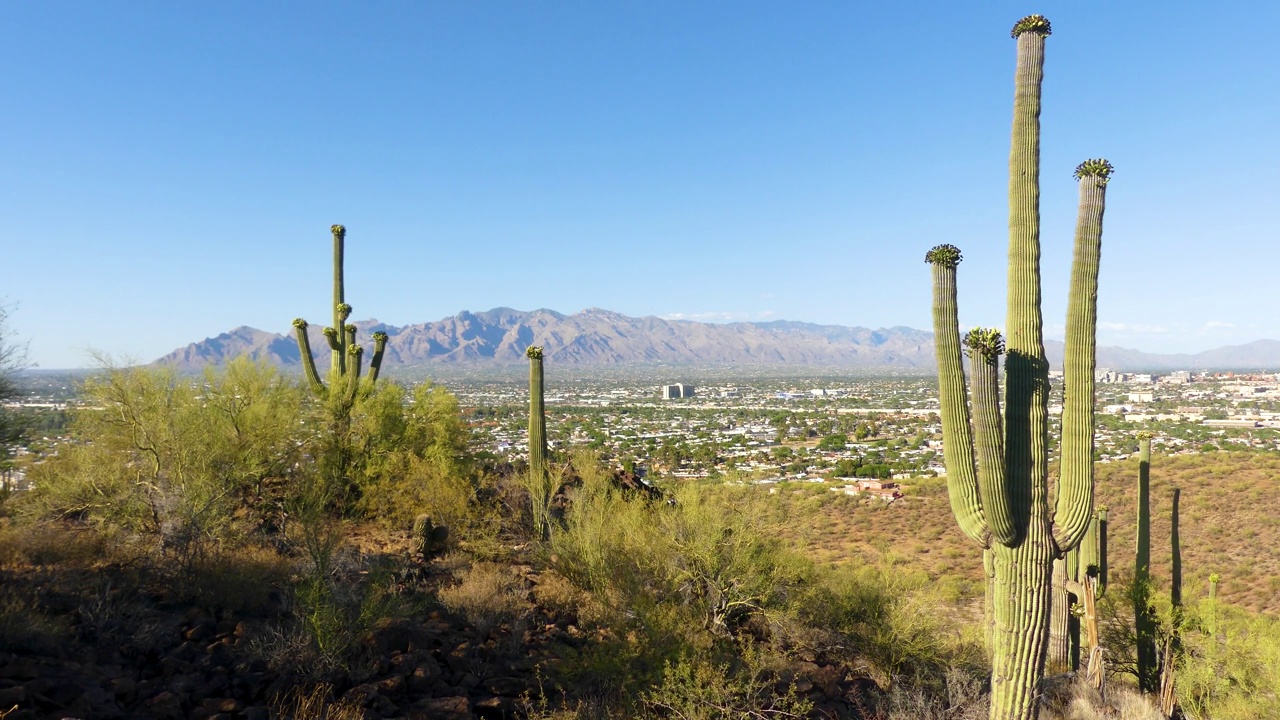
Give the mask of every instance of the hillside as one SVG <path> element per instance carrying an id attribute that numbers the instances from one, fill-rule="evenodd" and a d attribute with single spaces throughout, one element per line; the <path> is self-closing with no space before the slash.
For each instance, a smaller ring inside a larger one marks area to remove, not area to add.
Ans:
<path id="1" fill-rule="evenodd" d="M 1280 506 L 1280 456 L 1226 452 L 1152 458 L 1152 569 L 1160 588 L 1166 589 L 1170 571 L 1170 512 L 1172 487 L 1182 488 L 1180 522 L 1185 595 L 1190 598 L 1206 595 L 1208 574 L 1221 574 L 1220 596 L 1227 604 L 1280 616 L 1280 534 L 1274 510 Z M 792 527 L 793 538 L 806 544 L 822 560 L 839 563 L 854 560 L 884 562 L 924 572 L 952 587 L 957 595 L 974 594 L 980 589 L 981 559 L 979 551 L 959 532 L 940 479 L 910 483 L 907 496 L 888 506 L 877 500 L 858 500 L 846 497 L 813 497 L 812 493 L 785 494 L 783 512 L 794 517 L 812 513 L 813 521 L 808 527 Z M 1136 460 L 1097 465 L 1097 504 L 1109 506 L 1109 563 L 1113 575 L 1131 575 L 1135 542 L 1134 510 L 1138 469 Z"/>

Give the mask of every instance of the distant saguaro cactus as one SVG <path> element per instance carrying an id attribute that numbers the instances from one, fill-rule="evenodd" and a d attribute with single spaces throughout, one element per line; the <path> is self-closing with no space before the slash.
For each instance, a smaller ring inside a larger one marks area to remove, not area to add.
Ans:
<path id="1" fill-rule="evenodd" d="M 1061 472 L 1051 507 L 1048 484 L 1048 365 L 1043 344 L 1039 258 L 1039 117 L 1045 41 L 1051 24 L 1041 15 L 1022 18 L 1013 28 L 1018 54 L 1011 153 L 1007 338 L 992 330 L 974 330 L 965 337 L 972 365 L 973 428 L 970 424 L 956 305 L 956 269 L 962 254 L 953 245 L 937 245 L 925 257 L 933 267 L 933 313 L 949 496 L 961 530 L 989 553 L 993 603 L 991 719 L 1026 720 L 1037 717 L 1037 687 L 1044 673 L 1047 655 L 1053 561 L 1080 543 L 1094 514 L 1092 466 L 1097 277 L 1105 190 L 1113 168 L 1104 160 L 1089 160 L 1076 168 L 1080 197 L 1067 325 Z M 1001 413 L 998 358 L 1007 342 L 1005 411 Z"/>
<path id="2" fill-rule="evenodd" d="M 346 323 L 353 309 L 344 300 L 344 257 L 345 227 L 341 225 L 332 225 L 331 230 L 333 241 L 333 325 L 324 329 L 323 333 L 331 349 L 331 364 L 327 386 L 318 373 L 307 333 L 308 322 L 301 318 L 295 318 L 293 324 L 304 370 L 309 385 L 319 397 L 343 401 L 344 405 L 352 402 L 359 387 L 363 349 L 356 343 L 356 327 Z M 371 382 L 376 382 L 388 338 L 385 332 L 376 332 L 372 336 L 375 344 L 369 375 Z"/>
<path id="3" fill-rule="evenodd" d="M 1151 433 L 1143 432 L 1139 434 L 1139 475 L 1136 508 L 1136 540 L 1133 599 L 1137 648 L 1137 672 L 1139 688 L 1143 693 L 1157 692 L 1159 682 L 1156 645 L 1156 620 L 1150 597 L 1152 586 L 1150 558 L 1150 479 Z"/>

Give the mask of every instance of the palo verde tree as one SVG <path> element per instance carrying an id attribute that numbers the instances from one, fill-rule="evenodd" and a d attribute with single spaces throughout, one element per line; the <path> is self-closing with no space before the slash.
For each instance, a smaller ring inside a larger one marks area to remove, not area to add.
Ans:
<path id="1" fill-rule="evenodd" d="M 971 428 L 956 301 L 956 270 L 962 255 L 953 245 L 936 246 L 925 257 L 933 269 L 933 312 L 949 496 L 961 530 L 985 550 L 991 588 L 992 719 L 1038 718 L 1037 686 L 1044 674 L 1048 649 L 1053 563 L 1082 540 L 1093 516 L 1093 425 L 1097 279 L 1105 190 L 1113 167 L 1104 160 L 1089 160 L 1076 167 L 1080 198 L 1067 323 L 1061 469 L 1052 499 L 1048 479 L 1048 366 L 1043 343 L 1039 257 L 1039 118 L 1045 42 L 1051 25 L 1043 16 L 1031 15 L 1016 23 L 1011 34 L 1017 41 L 1014 114 L 1011 151 L 1007 339 L 994 330 L 974 329 L 965 338 L 972 369 L 973 424 Z M 998 360 L 1006 349 L 1004 408 L 1001 412 Z"/>
<path id="2" fill-rule="evenodd" d="M 327 449 L 331 461 L 329 471 L 332 480 L 340 480 L 346 477 L 351 462 L 349 441 L 350 417 L 360 389 L 363 349 L 357 342 L 357 327 L 346 323 L 353 309 L 344 299 L 344 258 L 345 226 L 336 224 L 331 227 L 333 242 L 333 325 L 324 328 L 323 333 L 331 349 L 331 359 L 327 385 L 320 377 L 311 351 L 307 320 L 296 318 L 293 324 L 308 385 L 323 403 L 329 426 Z M 369 387 L 377 381 L 388 336 L 383 332 L 374 332 L 374 350 L 369 369 Z"/>

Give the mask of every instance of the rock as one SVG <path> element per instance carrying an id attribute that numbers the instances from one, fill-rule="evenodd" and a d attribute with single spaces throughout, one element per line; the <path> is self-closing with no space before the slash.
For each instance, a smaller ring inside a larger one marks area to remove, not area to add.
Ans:
<path id="1" fill-rule="evenodd" d="M 422 626 L 407 619 L 388 618 L 379 622 L 371 632 L 367 644 L 371 646 L 379 656 L 388 656 L 394 652 L 409 653 L 415 648 L 427 647 L 431 641 L 430 637 Z"/>
<path id="2" fill-rule="evenodd" d="M 513 698 L 492 696 L 475 700 L 473 707 L 476 714 L 486 720 L 504 720 L 515 717 L 515 702 Z"/>
<path id="3" fill-rule="evenodd" d="M 208 639 L 214 634 L 215 628 L 214 624 L 210 621 L 205 621 L 197 624 L 183 633 L 183 638 L 188 641 L 199 642 Z"/>
<path id="4" fill-rule="evenodd" d="M 408 708 L 405 716 L 406 720 L 472 720 L 472 706 L 469 698 L 462 696 L 455 696 L 420 700 Z"/>
<path id="5" fill-rule="evenodd" d="M 515 697 L 520 695 L 528 689 L 528 683 L 521 679 L 514 677 L 497 677 L 483 680 L 482 687 L 494 696 L 502 696 Z"/>
<path id="6" fill-rule="evenodd" d="M 15 686 L 10 688 L 0 689 L 0 711 L 4 710 L 24 702 L 27 696 L 26 689 L 22 686 Z"/>
<path id="7" fill-rule="evenodd" d="M 147 702 L 149 713 L 152 717 L 164 719 L 180 720 L 187 716 L 183 709 L 183 699 L 171 691 L 163 691 Z"/>

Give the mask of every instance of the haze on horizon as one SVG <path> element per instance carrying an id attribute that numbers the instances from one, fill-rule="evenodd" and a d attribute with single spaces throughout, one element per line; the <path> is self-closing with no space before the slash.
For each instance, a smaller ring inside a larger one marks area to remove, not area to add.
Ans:
<path id="1" fill-rule="evenodd" d="M 334 3 L 102 4 L 4 5 L 0 17 L 14 31 L 0 53 L 7 106 L 0 209 L 7 221 L 0 301 L 15 305 L 11 327 L 45 368 L 85 366 L 88 348 L 144 360 L 241 325 L 283 332 L 293 317 L 328 318 L 331 223 L 347 225 L 347 293 L 356 317 L 403 325 L 501 306 L 572 313 L 584 308 L 707 321 L 783 319 L 852 326 L 929 328 L 927 248 L 944 241 L 961 246 L 961 323 L 1003 323 L 1013 20 L 1036 11 L 1053 21 L 1042 118 L 1042 235 L 1046 334 L 1061 337 L 1076 199 L 1072 170 L 1080 160 L 1104 155 L 1117 165 L 1105 219 L 1098 342 L 1154 352 L 1188 352 L 1280 336 L 1280 318 L 1270 308 L 1280 152 L 1279 66 L 1257 35 L 1280 21 L 1277 5 L 991 3 L 976 7 L 926 2 L 907 8 L 826 3 L 784 8 L 764 3 L 593 5 L 461 4 L 350 6 Z"/>

